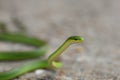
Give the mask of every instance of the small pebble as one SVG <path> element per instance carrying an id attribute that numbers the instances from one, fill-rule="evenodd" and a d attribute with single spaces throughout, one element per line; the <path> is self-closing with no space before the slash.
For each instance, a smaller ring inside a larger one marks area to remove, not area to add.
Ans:
<path id="1" fill-rule="evenodd" d="M 36 69 L 35 74 L 38 75 L 42 74 L 46 71 L 44 70 L 40 69 L 42 70 L 37 70 Z"/>

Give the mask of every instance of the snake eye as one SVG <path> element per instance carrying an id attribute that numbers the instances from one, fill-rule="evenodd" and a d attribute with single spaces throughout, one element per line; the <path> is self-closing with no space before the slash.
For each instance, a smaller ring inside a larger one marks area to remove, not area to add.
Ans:
<path id="1" fill-rule="evenodd" d="M 74 40 L 79 40 L 75 38 Z"/>

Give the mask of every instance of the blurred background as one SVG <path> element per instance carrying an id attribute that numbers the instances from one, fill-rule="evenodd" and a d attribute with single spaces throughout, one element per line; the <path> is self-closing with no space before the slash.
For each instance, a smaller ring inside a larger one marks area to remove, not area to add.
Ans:
<path id="1" fill-rule="evenodd" d="M 40 73 L 41 69 L 24 75 L 17 78 L 14 80 L 29 80 L 27 79 L 34 80 L 120 80 L 120 1 L 118 0 L 0 0 L 0 22 L 2 22 L 6 24 L 9 31 L 13 32 L 20 31 L 16 27 L 12 19 L 16 19 L 23 23 L 27 31 L 23 31 L 21 32 L 31 36 L 34 36 L 40 39 L 47 41 L 49 46 L 49 50 L 47 54 L 48 55 L 60 46 L 61 43 L 68 37 L 74 35 L 82 36 L 86 39 L 83 43 L 71 46 L 69 49 L 67 49 L 61 57 L 61 61 L 63 62 L 63 66 L 61 70 L 58 70 L 54 72 L 45 70 L 42 70 L 42 74 Z M 24 61 L 18 62 L 7 62 L 1 61 L 0 64 L 0 71 L 8 70 L 14 66 L 17 66 L 23 63 L 24 63 Z M 0 43 L 0 50 L 8 50 L 17 49 L 17 50 L 21 49 L 21 45 L 15 45 L 3 43 Z M 22 49 L 24 49 L 23 46 Z"/>

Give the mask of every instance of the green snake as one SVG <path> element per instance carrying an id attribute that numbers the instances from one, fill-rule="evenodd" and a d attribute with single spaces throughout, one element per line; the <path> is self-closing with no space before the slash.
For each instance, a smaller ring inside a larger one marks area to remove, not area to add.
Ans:
<path id="1" fill-rule="evenodd" d="M 63 65 L 58 61 L 57 60 L 57 59 L 66 48 L 70 45 L 74 43 L 78 43 L 83 41 L 84 39 L 82 37 L 78 36 L 72 36 L 70 37 L 66 40 L 65 41 L 61 46 L 48 57 L 48 59 L 44 60 L 38 60 L 27 63 L 17 67 L 11 69 L 7 71 L 3 72 L 0 73 L 0 80 L 5 80 L 14 79 L 16 77 L 31 71 L 38 69 L 45 68 L 50 69 L 59 68 Z M 8 52 L 6 51 L 0 52 L 0 60 L 20 60 L 34 58 L 44 55 L 44 53 L 46 53 L 48 47 L 45 41 L 43 41 L 33 37 L 29 37 L 24 35 L 18 34 L 7 33 L 4 33 L 0 34 L 0 40 L 3 41 L 10 42 L 19 43 L 35 46 L 36 48 L 36 50 L 30 51 L 10 51 L 12 52 L 8 51 Z"/>

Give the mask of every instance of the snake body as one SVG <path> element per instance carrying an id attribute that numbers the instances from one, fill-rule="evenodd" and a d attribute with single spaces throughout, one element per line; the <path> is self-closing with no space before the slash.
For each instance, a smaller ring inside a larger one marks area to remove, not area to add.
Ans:
<path id="1" fill-rule="evenodd" d="M 7 71 L 3 72 L 0 73 L 0 80 L 7 80 L 12 79 L 25 73 L 38 69 L 43 68 L 47 68 L 51 69 L 53 68 L 57 68 L 61 67 L 61 63 L 60 62 L 56 62 L 56 60 L 59 56 L 70 44 L 75 43 L 82 42 L 83 40 L 83 38 L 79 36 L 72 36 L 68 38 L 59 48 L 48 57 L 48 59 L 44 60 L 38 60 L 24 64 L 24 65 L 13 68 Z M 0 60 L 15 60 L 28 59 L 38 57 L 44 55 L 44 54 L 47 50 L 48 47 L 47 46 L 46 42 L 43 41 L 35 38 L 26 36 L 24 35 L 19 34 L 3 33 L 5 34 L 0 34 L 0 40 L 3 41 L 18 43 L 19 43 L 35 46 L 37 49 L 33 51 L 20 51 L 4 52 L 0 52 Z"/>
<path id="2" fill-rule="evenodd" d="M 0 40 L 3 41 L 18 43 L 21 43 L 34 46 L 38 48 L 37 49 L 33 51 L 17 51 L 7 52 L 3 51 L 5 52 L 0 52 L 0 60 L 16 60 L 27 59 L 37 57 L 44 55 L 44 54 L 47 50 L 47 44 L 43 41 L 36 38 L 34 38 L 22 35 L 23 34 L 18 34 L 4 33 L 5 34 L 0 34 Z"/>

